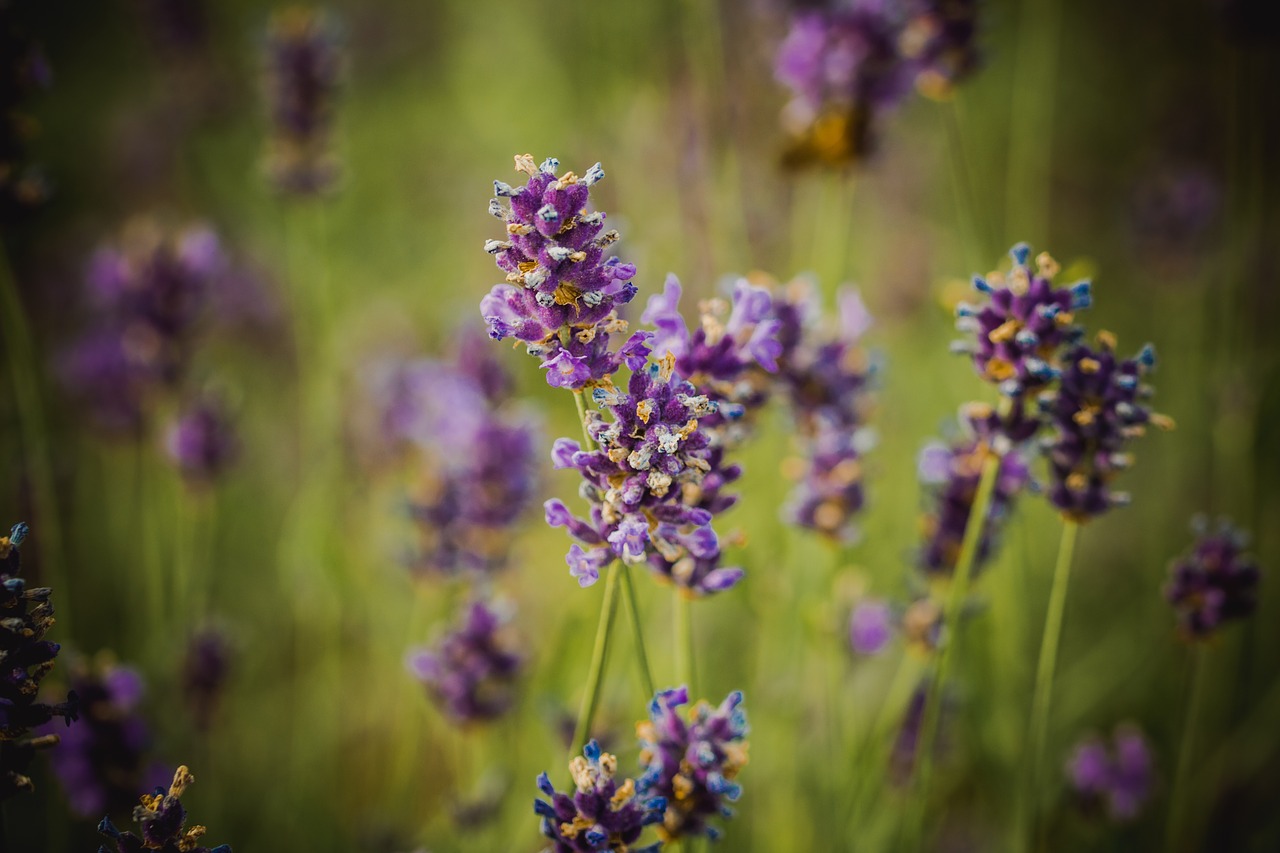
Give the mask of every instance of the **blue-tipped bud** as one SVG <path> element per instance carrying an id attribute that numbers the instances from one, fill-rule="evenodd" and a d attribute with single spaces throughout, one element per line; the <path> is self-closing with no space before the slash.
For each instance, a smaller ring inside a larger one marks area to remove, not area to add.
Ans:
<path id="1" fill-rule="evenodd" d="M 1040 317 L 1049 320 L 1055 319 L 1062 311 L 1061 307 L 1055 303 L 1049 303 L 1038 306 L 1036 310 Z"/>
<path id="2" fill-rule="evenodd" d="M 511 185 L 499 180 L 494 180 L 494 194 L 500 198 L 505 197 L 511 197 L 514 195 L 514 191 Z"/>
<path id="3" fill-rule="evenodd" d="M 496 198 L 490 200 L 488 208 L 489 214 L 500 219 L 505 219 L 507 215 L 506 210 L 498 199 Z"/>
<path id="4" fill-rule="evenodd" d="M 1034 347 L 1039 344 L 1039 336 L 1029 329 L 1021 329 L 1015 336 L 1016 343 L 1025 348 L 1029 348 Z"/>
<path id="5" fill-rule="evenodd" d="M 955 315 L 962 318 L 973 317 L 977 316 L 980 309 L 978 307 L 966 302 L 961 302 L 956 305 L 955 311 Z"/>
<path id="6" fill-rule="evenodd" d="M 24 522 L 19 522 L 12 527 L 9 537 L 12 547 L 19 547 L 29 534 L 30 530 L 29 525 Z"/>
<path id="7" fill-rule="evenodd" d="M 547 174 L 555 175 L 559 168 L 560 164 L 558 159 L 553 157 L 548 157 L 540 166 L 540 171 Z"/>
<path id="8" fill-rule="evenodd" d="M 584 174 L 583 181 L 586 185 L 591 186 L 601 180 L 605 177 L 605 173 L 600 163 L 596 163 Z"/>
<path id="9" fill-rule="evenodd" d="M 548 223 L 558 221 L 560 215 L 553 205 L 547 204 L 538 210 L 536 215 L 543 221 Z"/>
<path id="10" fill-rule="evenodd" d="M 601 753 L 601 748 L 596 740 L 592 738 L 584 747 L 583 753 L 586 758 L 593 763 L 599 761 Z"/>
<path id="11" fill-rule="evenodd" d="M 1148 368 L 1153 368 L 1156 363 L 1156 353 L 1153 345 L 1148 343 L 1142 349 L 1138 354 L 1137 359 L 1140 363 Z"/>
<path id="12" fill-rule="evenodd" d="M 1023 242 L 1015 245 L 1009 250 L 1009 255 L 1014 262 L 1020 266 L 1026 266 L 1031 249 L 1027 243 Z"/>
<path id="13" fill-rule="evenodd" d="M 543 772 L 537 777 L 536 784 L 540 791 L 547 796 L 552 796 L 554 793 L 554 788 L 547 773 Z"/>
<path id="14" fill-rule="evenodd" d="M 972 278 L 973 287 L 979 291 L 985 293 L 993 293 L 995 289 L 983 276 L 975 275 Z"/>
<path id="15" fill-rule="evenodd" d="M 1077 310 L 1089 308 L 1092 303 L 1091 280 L 1085 279 L 1075 283 L 1070 286 L 1071 299 L 1071 305 L 1073 310 Z"/>
<path id="16" fill-rule="evenodd" d="M 535 813 L 542 817 L 554 820 L 558 818 L 554 808 L 550 803 L 540 799 L 535 799 L 533 803 Z"/>

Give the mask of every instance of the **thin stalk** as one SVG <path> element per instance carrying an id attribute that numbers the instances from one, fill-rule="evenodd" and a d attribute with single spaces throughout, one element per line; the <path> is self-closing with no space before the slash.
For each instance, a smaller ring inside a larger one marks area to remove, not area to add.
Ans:
<path id="1" fill-rule="evenodd" d="M 25 466 L 30 475 L 36 514 L 34 539 L 40 554 L 40 574 L 46 584 L 59 592 L 58 620 L 63 637 L 70 637 L 70 590 L 65 581 L 62 548 L 63 543 L 48 441 L 48 433 L 40 393 L 35 348 L 7 253 L 0 241 L 0 331 L 3 335 L 18 416 Z"/>
<path id="2" fill-rule="evenodd" d="M 677 683 L 685 685 L 688 689 L 691 696 L 695 696 L 692 626 L 692 620 L 689 595 L 678 586 L 673 586 L 673 633 L 676 676 Z"/>
<path id="3" fill-rule="evenodd" d="M 916 752 L 917 770 L 916 791 L 911 819 L 906 827 L 911 843 L 902 849 L 917 849 L 922 836 L 933 765 L 933 757 L 942 703 L 942 695 L 959 637 L 958 623 L 960 612 L 968 594 L 968 589 L 988 514 L 1001 460 L 998 454 L 990 452 L 984 460 L 979 482 L 967 521 L 959 555 L 944 607 L 943 624 L 949 636 L 943 646 L 927 690 L 919 744 Z"/>
<path id="4" fill-rule="evenodd" d="M 1192 647 L 1192 670 L 1190 692 L 1181 738 L 1166 830 L 1166 849 L 1170 851 L 1194 847 L 1194 839 L 1186 837 L 1187 822 L 1185 816 L 1188 810 L 1187 799 L 1190 790 L 1189 777 L 1197 733 L 1204 702 L 1208 653 L 1201 643 Z"/>
<path id="5" fill-rule="evenodd" d="M 1027 777 L 1019 793 L 1022 806 L 1018 811 L 1018 824 L 1020 840 L 1030 846 L 1029 832 L 1034 829 L 1037 794 L 1039 790 L 1042 760 L 1047 734 L 1057 659 L 1073 554 L 1079 528 L 1079 522 L 1065 520 L 1057 562 L 1055 568 L 1035 679 L 1030 725 L 1029 746 L 1026 756 Z"/>
<path id="6" fill-rule="evenodd" d="M 647 700 L 655 695 L 655 687 L 648 661 L 643 634 L 642 622 L 630 567 L 624 566 L 621 573 L 623 582 L 622 593 L 633 632 L 633 639 L 641 683 Z"/>
<path id="7" fill-rule="evenodd" d="M 617 608 L 618 576 L 622 569 L 621 560 L 614 560 L 607 570 L 604 592 L 590 667 L 574 733 L 574 737 L 569 749 L 568 761 L 572 761 L 580 752 L 590 733 L 597 707 L 606 664 L 611 633 Z"/>

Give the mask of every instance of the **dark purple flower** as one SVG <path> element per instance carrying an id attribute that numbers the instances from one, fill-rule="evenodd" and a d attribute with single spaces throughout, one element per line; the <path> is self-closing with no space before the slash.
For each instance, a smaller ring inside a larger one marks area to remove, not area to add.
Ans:
<path id="1" fill-rule="evenodd" d="M 9 534 L 0 538 L 0 656 L 4 661 L 3 676 L 0 680 L 0 803 L 21 791 L 31 791 L 34 785 L 25 773 L 36 752 L 59 744 L 59 735 L 49 732 L 33 737 L 31 730 L 51 723 L 58 716 L 68 725 L 77 718 L 77 695 L 72 691 L 64 701 L 52 704 L 38 700 L 40 683 L 53 667 L 61 646 L 43 638 L 54 622 L 50 588 L 27 588 L 21 576 L 19 547 L 30 532 L 25 522 L 13 526 Z"/>
<path id="2" fill-rule="evenodd" d="M 877 599 L 868 599 L 858 602 L 851 612 L 849 622 L 849 637 L 850 645 L 855 654 L 869 656 L 879 654 L 893 638 L 895 631 L 895 621 L 892 607 L 887 602 Z"/>
<path id="3" fill-rule="evenodd" d="M 534 810 L 541 818 L 541 833 L 552 841 L 554 853 L 591 853 L 595 851 L 614 851 L 618 853 L 654 853 L 661 848 L 660 842 L 641 848 L 633 847 L 646 826 L 663 821 L 664 798 L 638 794 L 636 784 L 630 777 L 616 783 L 617 759 L 611 754 L 602 752 L 597 742 L 593 739 L 583 748 L 583 757 L 574 758 L 569 767 L 577 790 L 571 795 L 556 791 L 545 772 L 537 777 L 538 788 L 547 799 L 534 799 Z"/>
<path id="4" fill-rule="evenodd" d="M 912 11 L 897 41 L 904 59 L 913 68 L 916 89 L 930 98 L 943 99 L 951 95 L 956 85 L 978 68 L 980 60 L 977 47 L 977 22 L 978 0 L 912 0 L 902 4 Z"/>
<path id="5" fill-rule="evenodd" d="M 972 427 L 990 407 L 972 403 L 962 420 L 971 428 L 967 435 L 949 444 L 933 443 L 921 451 L 918 467 L 919 476 L 929 495 L 930 505 L 922 521 L 925 542 L 920 554 L 920 565 L 929 573 L 951 574 L 957 566 L 966 529 L 980 482 L 983 464 L 994 453 L 992 436 Z M 1030 473 L 1027 463 L 1016 449 L 1008 449 L 1001 456 L 986 517 L 972 567 L 976 573 L 990 558 L 1001 526 L 1011 511 L 1014 499 L 1030 483 Z"/>
<path id="6" fill-rule="evenodd" d="M 687 688 L 681 687 L 657 692 L 649 707 L 650 719 L 637 725 L 637 733 L 641 741 L 641 760 L 647 767 L 637 783 L 641 796 L 658 795 L 665 800 L 666 808 L 659 831 L 664 842 L 702 835 L 715 840 L 721 833 L 707 822 L 714 817 L 731 817 L 733 813 L 726 803 L 736 802 L 741 793 L 741 786 L 734 781 L 747 760 L 747 721 L 741 692 L 732 692 L 716 709 L 703 701 L 682 713 L 681 708 L 689 702 Z"/>
<path id="7" fill-rule="evenodd" d="M 920 742 L 927 702 L 928 682 L 924 681 L 917 686 L 909 701 L 893 744 L 889 760 L 889 776 L 894 785 L 903 786 L 909 783 L 915 774 L 921 746 Z M 944 693 L 939 710 L 938 733 L 934 745 L 934 758 L 950 749 L 947 738 L 950 697 Z"/>
<path id="8" fill-rule="evenodd" d="M 150 850 L 159 853 L 233 853 L 229 845 L 220 845 L 212 849 L 199 844 L 206 831 L 205 827 L 198 825 L 186 826 L 187 814 L 179 799 L 195 780 L 186 766 L 179 766 L 168 789 L 158 786 L 153 794 L 141 796 L 141 803 L 133 807 L 132 818 L 139 826 L 139 834 L 117 830 L 109 816 L 103 818 L 98 827 L 99 833 L 113 841 L 116 853 L 145 853 Z M 110 848 L 103 844 L 98 853 L 112 853 Z"/>
<path id="9" fill-rule="evenodd" d="M 151 745 L 151 734 L 138 708 L 145 690 L 141 675 L 133 668 L 104 661 L 92 666 L 78 660 L 71 670 L 70 683 L 80 703 L 80 722 L 65 733 L 60 744 L 50 754 L 50 763 L 66 794 L 71 811 L 83 817 L 104 813 L 126 814 L 137 800 L 137 792 L 154 782 L 154 768 L 148 765 L 147 754 Z"/>
<path id="10" fill-rule="evenodd" d="M 598 163 L 580 178 L 570 171 L 558 177 L 559 162 L 552 157 L 537 167 L 529 154 L 516 157 L 516 169 L 529 177 L 525 185 L 517 188 L 496 180 L 490 212 L 505 223 L 505 239 L 487 241 L 485 247 L 506 274 L 507 283 L 496 285 L 479 306 L 493 339 L 512 338 L 523 341 L 548 371 L 549 385 L 577 390 L 607 379 L 615 373 L 629 353 L 610 351 L 610 336 L 626 330 L 626 324 L 618 319 L 615 308 L 629 302 L 637 290 L 629 282 L 636 268 L 604 253 L 618 239 L 618 232 L 604 229 L 605 213 L 587 211 L 590 187 L 605 176 Z M 643 344 L 634 337 L 629 343 L 633 354 Z"/>
<path id="11" fill-rule="evenodd" d="M 814 434 L 809 437 L 808 458 L 803 477 L 791 495 L 787 512 L 790 520 L 801 527 L 821 532 L 836 541 L 848 543 L 857 540 L 858 531 L 853 519 L 864 504 L 861 463 L 854 433 L 820 419 Z"/>
<path id="12" fill-rule="evenodd" d="M 330 189 L 339 177 L 340 167 L 330 148 L 337 94 L 341 81 L 342 62 L 337 26 L 328 14 L 296 5 L 278 12 L 271 19 L 266 36 L 264 88 L 271 128 L 264 165 L 268 178 L 280 192 L 300 196 L 315 195 Z"/>
<path id="13" fill-rule="evenodd" d="M 232 650 L 230 640 L 224 632 L 214 627 L 206 627 L 196 632 L 188 641 L 181 672 L 183 695 L 197 727 L 200 731 L 209 731 L 215 719 L 221 702 L 231 666 Z"/>
<path id="14" fill-rule="evenodd" d="M 1195 525 L 1198 538 L 1190 552 L 1172 562 L 1164 594 L 1176 612 L 1179 628 L 1183 635 L 1190 640 L 1209 639 L 1225 622 L 1250 616 L 1256 610 L 1260 577 L 1258 566 L 1245 551 L 1248 537 L 1225 520 L 1220 521 L 1215 530 L 1210 531 L 1202 518 Z"/>
<path id="15" fill-rule="evenodd" d="M 1154 767 L 1149 745 L 1141 732 L 1131 725 L 1116 728 L 1111 745 L 1092 735 L 1076 745 L 1068 759 L 1065 768 L 1068 781 L 1081 805 L 1091 809 L 1104 805 L 1112 821 L 1125 822 L 1136 818 L 1149 798 L 1154 784 Z"/>
<path id="16" fill-rule="evenodd" d="M 501 631 L 507 617 L 490 604 L 477 600 L 467 607 L 462 624 L 453 632 L 446 635 L 434 648 L 413 650 L 406 661 L 411 671 L 426 687 L 445 713 L 456 723 L 462 724 L 492 720 L 502 715 L 510 706 L 514 698 L 515 682 L 523 662 Z"/>
<path id="17" fill-rule="evenodd" d="M 170 426 L 165 436 L 165 450 L 171 461 L 191 483 L 206 484 L 218 479 L 235 460 L 239 454 L 240 444 L 228 411 L 221 398 L 213 395 L 205 395 L 181 413 Z"/>
<path id="18" fill-rule="evenodd" d="M 1050 471 L 1049 499 L 1066 517 L 1082 522 L 1101 515 L 1114 506 L 1128 503 L 1128 495 L 1111 491 L 1110 484 L 1114 477 L 1133 463 L 1125 448 L 1131 439 L 1143 435 L 1149 423 L 1166 430 L 1174 425 L 1168 417 L 1152 412 L 1144 403 L 1153 391 L 1140 380 L 1155 365 L 1155 352 L 1148 344 L 1136 357 L 1120 361 L 1114 354 L 1115 338 L 1107 332 L 1099 333 L 1097 349 L 1078 343 L 1063 356 L 1057 389 L 1040 395 L 1040 406 L 1053 432 L 1043 440 Z"/>

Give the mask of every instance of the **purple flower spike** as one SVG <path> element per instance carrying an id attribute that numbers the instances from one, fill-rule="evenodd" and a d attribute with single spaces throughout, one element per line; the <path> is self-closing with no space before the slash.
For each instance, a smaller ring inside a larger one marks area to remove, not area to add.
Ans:
<path id="1" fill-rule="evenodd" d="M 1064 357 L 1057 390 L 1040 395 L 1040 405 L 1054 432 L 1043 443 L 1051 474 L 1049 499 L 1067 517 L 1083 523 L 1129 501 L 1127 494 L 1114 492 L 1109 487 L 1114 477 L 1132 464 L 1132 457 L 1124 451 L 1129 441 L 1144 434 L 1149 423 L 1165 430 L 1173 427 L 1172 419 L 1151 411 L 1144 403 L 1154 392 L 1140 381 L 1154 364 L 1154 351 L 1148 346 L 1132 359 L 1120 360 L 1114 355 L 1115 337 L 1105 332 L 1098 334 L 1098 348 L 1077 344 Z"/>
<path id="2" fill-rule="evenodd" d="M 117 853 L 141 853 L 145 850 L 161 853 L 232 853 L 231 847 L 225 844 L 209 849 L 198 842 L 207 831 L 203 825 L 186 826 L 187 814 L 179 799 L 195 779 L 186 766 L 179 766 L 168 788 L 156 787 L 153 794 L 141 796 L 141 803 L 133 808 L 133 819 L 139 826 L 140 835 L 119 831 L 108 817 L 104 817 L 98 826 L 98 832 L 113 842 Z M 99 850 L 111 853 L 105 845 Z"/>
<path id="3" fill-rule="evenodd" d="M 637 358 L 635 341 L 616 353 L 610 350 L 610 335 L 626 331 L 626 323 L 618 319 L 615 309 L 631 300 L 637 290 L 629 282 L 636 268 L 604 253 L 619 238 L 616 231 L 604 229 L 605 214 L 588 210 L 590 187 L 605 176 L 598 163 L 581 178 L 570 171 L 558 176 L 559 163 L 552 157 L 538 166 L 529 154 L 516 157 L 516 170 L 528 176 L 524 186 L 514 187 L 497 180 L 489 211 L 506 225 L 503 238 L 486 241 L 485 249 L 506 274 L 506 283 L 495 286 L 479 307 L 494 339 L 514 338 L 524 342 L 547 370 L 547 380 L 552 386 L 579 390 L 609 379 L 625 360 Z"/>
<path id="4" fill-rule="evenodd" d="M 1093 735 L 1078 743 L 1067 760 L 1065 768 L 1067 779 L 1081 807 L 1094 810 L 1104 806 L 1110 820 L 1119 823 L 1131 821 L 1138 817 L 1150 796 L 1154 781 L 1154 767 L 1150 747 L 1140 730 L 1130 725 L 1116 728 L 1110 745 Z"/>
<path id="5" fill-rule="evenodd" d="M 576 788 L 572 795 L 556 791 L 545 772 L 536 779 L 539 790 L 547 799 L 534 800 L 534 810 L 541 818 L 541 833 L 551 841 L 553 853 L 601 853 L 606 850 L 621 853 L 655 853 L 662 845 L 658 843 L 640 848 L 634 846 L 646 826 L 662 821 L 666 800 L 638 791 L 636 783 L 628 777 L 617 783 L 617 758 L 611 754 L 602 752 L 597 742 L 592 740 L 584 747 L 583 756 L 574 758 L 569 767 Z"/>
<path id="6" fill-rule="evenodd" d="M 879 600 L 865 600 L 858 603 L 851 612 L 849 624 L 849 637 L 851 647 L 855 654 L 870 656 L 879 654 L 894 637 L 894 615 L 889 603 Z"/>
<path id="7" fill-rule="evenodd" d="M 1214 635 L 1224 623 L 1252 615 L 1257 605 L 1260 572 L 1254 560 L 1244 552 L 1248 538 L 1224 520 L 1211 532 L 1201 519 L 1196 525 L 1199 536 L 1190 552 L 1172 563 L 1164 593 L 1176 613 L 1180 632 L 1189 640 L 1205 640 Z"/>
<path id="8" fill-rule="evenodd" d="M 413 650 L 407 660 L 409 669 L 428 689 L 432 696 L 454 723 L 462 724 L 492 720 L 504 714 L 513 701 L 515 682 L 523 662 L 502 635 L 505 618 L 495 607 L 482 601 L 475 601 L 468 606 L 461 625 L 432 648 Z"/>
<path id="9" fill-rule="evenodd" d="M 170 426 L 165 438 L 165 449 L 171 461 L 191 483 L 209 483 L 215 480 L 235 461 L 239 451 L 239 441 L 224 402 L 218 396 L 206 395 L 185 410 Z"/>
<path id="10" fill-rule="evenodd" d="M 716 839 L 721 833 L 707 822 L 714 817 L 732 817 L 732 811 L 726 804 L 739 798 L 742 790 L 735 780 L 747 760 L 747 722 L 741 692 L 732 692 L 716 709 L 703 701 L 682 713 L 681 707 L 688 704 L 687 688 L 681 687 L 658 692 L 650 704 L 650 719 L 637 724 L 637 732 L 642 744 L 641 761 L 647 766 L 638 783 L 641 794 L 659 794 L 666 802 L 666 810 L 659 832 L 664 841 L 700 836 Z"/>

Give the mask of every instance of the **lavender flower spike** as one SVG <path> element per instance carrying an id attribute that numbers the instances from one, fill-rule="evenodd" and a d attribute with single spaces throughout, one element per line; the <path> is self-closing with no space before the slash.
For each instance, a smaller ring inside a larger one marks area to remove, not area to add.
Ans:
<path id="1" fill-rule="evenodd" d="M 165 437 L 165 450 L 170 460 L 191 484 L 208 484 L 213 482 L 233 464 L 239 452 L 239 441 L 226 405 L 220 397 L 210 394 L 198 399 L 184 410 L 170 425 Z"/>
<path id="2" fill-rule="evenodd" d="M 1248 537 L 1224 519 L 1213 532 L 1202 518 L 1194 524 L 1198 538 L 1190 552 L 1172 563 L 1164 593 L 1177 614 L 1179 629 L 1188 640 L 1205 640 L 1212 636 L 1226 622 L 1246 617 L 1256 610 L 1260 577 L 1258 566 L 1245 552 Z"/>
<path id="3" fill-rule="evenodd" d="M 1086 810 L 1105 806 L 1111 821 L 1126 822 L 1136 818 L 1149 798 L 1154 784 L 1153 760 L 1149 746 L 1141 731 L 1131 726 L 1122 726 L 1116 729 L 1110 745 L 1096 737 L 1088 737 L 1077 744 L 1066 763 L 1066 776 L 1079 802 Z"/>
<path id="4" fill-rule="evenodd" d="M 506 273 L 506 283 L 495 286 L 479 306 L 493 338 L 500 340 L 510 337 L 524 342 L 531 354 L 539 358 L 551 386 L 577 390 L 607 379 L 625 362 L 644 363 L 643 338 L 634 338 L 617 353 L 610 350 L 610 336 L 625 331 L 626 323 L 618 319 L 614 308 L 630 302 L 637 290 L 630 282 L 636 268 L 604 253 L 619 238 L 616 231 L 604 229 L 605 213 L 587 211 L 591 186 L 605 176 L 598 163 L 580 177 L 570 171 L 558 176 L 559 162 L 552 157 L 536 167 L 530 154 L 516 157 L 516 169 L 528 176 L 524 186 L 516 187 L 495 180 L 495 198 L 490 201 L 490 212 L 506 225 L 502 239 L 486 241 L 485 250 L 494 256 L 497 266 Z"/>
<path id="5" fill-rule="evenodd" d="M 186 826 L 187 814 L 179 799 L 195 779 L 186 766 L 179 766 L 168 789 L 157 787 L 154 794 L 141 796 L 141 802 L 133 809 L 133 820 L 139 825 L 140 835 L 128 831 L 122 832 L 114 826 L 109 817 L 104 817 L 98 827 L 99 833 L 113 841 L 116 853 L 143 853 L 150 850 L 159 853 L 233 853 L 230 845 L 220 845 L 211 849 L 198 843 L 206 833 L 206 827 L 199 825 Z M 113 853 L 104 843 L 99 849 L 99 853 Z"/>
<path id="6" fill-rule="evenodd" d="M 641 848 L 634 847 L 645 826 L 661 822 L 666 803 L 664 798 L 637 793 L 636 783 L 628 777 L 620 784 L 616 781 L 617 761 L 615 756 L 601 751 L 597 742 L 593 739 L 584 747 L 583 756 L 574 759 L 569 767 L 577 790 L 571 795 L 557 792 L 545 772 L 537 778 L 538 788 L 549 800 L 534 800 L 534 810 L 542 819 L 542 834 L 551 840 L 553 853 L 591 853 L 595 851 L 614 851 L 618 853 L 656 853 L 662 845 L 657 843 Z"/>
<path id="7" fill-rule="evenodd" d="M 734 781 L 747 760 L 747 719 L 742 707 L 743 695 L 735 690 L 714 710 L 707 702 L 700 702 L 687 712 L 688 722 L 680 710 L 689 701 L 687 688 L 681 687 L 660 691 L 650 703 L 650 720 L 637 724 L 637 732 L 642 744 L 641 761 L 647 766 L 638 783 L 641 794 L 660 794 L 668 804 L 659 834 L 666 842 L 699 835 L 715 840 L 721 833 L 707 821 L 715 817 L 731 817 L 733 812 L 726 804 L 739 798 L 742 788 Z"/>
<path id="8" fill-rule="evenodd" d="M 411 652 L 407 662 L 410 669 L 425 686 L 452 721 L 462 724 L 491 720 L 500 716 L 511 706 L 516 678 L 522 665 L 521 657 L 513 651 L 501 633 L 506 616 L 495 607 L 482 601 L 475 601 L 466 608 L 463 624 L 455 631 L 445 636 L 434 649 L 421 649 Z"/>

